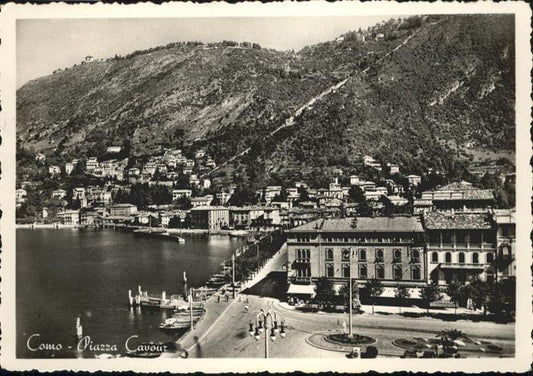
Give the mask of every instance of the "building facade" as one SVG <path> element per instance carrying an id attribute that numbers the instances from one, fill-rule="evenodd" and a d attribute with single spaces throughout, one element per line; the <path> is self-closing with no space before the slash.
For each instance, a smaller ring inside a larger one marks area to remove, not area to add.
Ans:
<path id="1" fill-rule="evenodd" d="M 483 280 L 491 281 L 495 279 L 496 239 L 495 225 L 491 215 L 487 212 L 483 213 L 452 213 L 433 211 L 424 214 L 424 223 L 427 235 L 428 282 L 434 282 L 440 285 L 447 285 L 454 281 L 464 284 L 473 278 L 478 277 Z"/>
<path id="2" fill-rule="evenodd" d="M 115 217 L 127 217 L 137 212 L 137 206 L 136 206 L 132 204 L 117 204 L 110 207 L 110 216 Z"/>
<path id="3" fill-rule="evenodd" d="M 496 258 L 496 277 L 498 280 L 510 278 L 514 278 L 516 275 L 515 253 L 516 243 L 516 222 L 515 218 L 516 210 L 514 209 L 504 209 L 494 210 L 494 217 L 497 229 L 496 240 L 497 253 Z"/>
<path id="4" fill-rule="evenodd" d="M 212 231 L 216 231 L 227 228 L 229 226 L 230 220 L 229 208 L 225 207 L 211 206 L 204 206 L 200 207 L 194 208 L 190 210 L 190 223 L 193 228 L 202 229 L 206 229 Z"/>
<path id="5" fill-rule="evenodd" d="M 360 217 L 358 218 L 345 218 L 319 219 L 289 230 L 287 242 L 288 252 L 288 279 L 290 283 L 314 283 L 318 278 L 325 277 L 332 280 L 336 286 L 345 285 L 350 277 L 362 285 L 366 280 L 375 278 L 381 280 L 384 286 L 395 286 L 402 284 L 413 287 L 425 285 L 426 265 L 424 247 L 424 231 L 419 217 Z"/>

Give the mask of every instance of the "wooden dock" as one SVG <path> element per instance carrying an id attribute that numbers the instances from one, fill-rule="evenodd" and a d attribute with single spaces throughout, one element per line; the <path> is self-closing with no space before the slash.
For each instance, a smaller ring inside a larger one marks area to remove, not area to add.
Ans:
<path id="1" fill-rule="evenodd" d="M 138 307 L 152 309 L 189 309 L 189 302 L 183 298 L 183 295 L 175 294 L 168 296 L 164 290 L 161 294 L 149 294 L 148 291 L 142 291 L 141 286 L 138 286 L 138 293 L 133 296 L 131 290 L 128 291 L 128 301 L 130 307 Z M 210 296 L 214 294 L 217 290 L 208 288 L 197 288 L 195 289 L 191 289 L 193 302 L 193 306 L 200 306 L 202 301 L 206 300 Z"/>

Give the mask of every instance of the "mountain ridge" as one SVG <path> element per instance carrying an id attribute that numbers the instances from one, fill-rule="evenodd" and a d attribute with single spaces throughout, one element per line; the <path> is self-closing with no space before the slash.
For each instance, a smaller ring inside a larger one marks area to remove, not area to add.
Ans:
<path id="1" fill-rule="evenodd" d="M 58 159 L 81 154 L 101 154 L 102 149 L 113 144 L 124 145 L 134 155 L 157 153 L 162 147 L 205 148 L 221 164 L 247 148 L 255 149 L 252 155 L 237 159 L 236 164 L 243 164 L 248 175 L 264 174 L 251 165 L 269 165 L 278 171 L 290 166 L 355 166 L 357 156 L 364 154 L 377 155 L 381 160 L 400 163 L 406 171 L 419 172 L 430 167 L 447 172 L 458 163 L 467 165 L 477 158 L 469 145 L 497 152 L 514 149 L 514 21 L 511 16 L 432 16 L 390 21 L 367 30 L 364 42 L 358 32 L 345 33 L 342 40 L 306 47 L 296 53 L 262 49 L 251 44 L 243 46 L 224 44 L 174 44 L 125 57 L 87 63 L 28 83 L 17 91 L 17 129 L 19 142 L 47 152 Z M 284 129 L 273 137 L 270 133 L 282 125 L 297 109 L 323 91 L 349 77 L 347 83 L 328 95 L 328 101 L 316 101 L 294 118 L 295 126 Z M 398 135 L 406 142 L 397 144 Z M 226 174 L 232 174 L 233 166 Z"/>

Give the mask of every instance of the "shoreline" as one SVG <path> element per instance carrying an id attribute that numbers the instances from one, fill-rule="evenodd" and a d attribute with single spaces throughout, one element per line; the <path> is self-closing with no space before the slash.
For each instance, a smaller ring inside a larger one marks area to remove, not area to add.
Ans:
<path id="1" fill-rule="evenodd" d="M 125 230 L 135 230 L 144 228 L 148 229 L 148 227 L 140 226 L 98 226 L 92 225 L 72 224 L 50 223 L 52 224 L 34 223 L 25 224 L 15 223 L 15 229 L 56 229 L 75 228 L 79 229 L 84 228 L 113 228 Z M 158 227 L 161 229 L 165 229 L 169 234 L 174 235 L 188 234 L 193 235 L 225 235 L 233 237 L 246 238 L 254 234 L 248 230 L 246 233 L 232 234 L 236 230 L 218 230 L 214 231 L 205 229 L 184 229 L 168 228 Z"/>
<path id="2" fill-rule="evenodd" d="M 18 224 L 19 223 L 15 224 L 15 229 L 55 229 L 74 228 L 87 227 L 83 225 L 82 226 L 73 224 L 62 224 L 58 223 L 44 224 L 35 223 L 25 224 Z"/>

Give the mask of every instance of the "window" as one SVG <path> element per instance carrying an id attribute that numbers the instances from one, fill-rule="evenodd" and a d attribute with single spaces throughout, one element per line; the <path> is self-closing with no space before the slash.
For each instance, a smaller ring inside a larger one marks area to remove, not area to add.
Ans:
<path id="1" fill-rule="evenodd" d="M 348 249 L 343 249 L 342 252 L 342 261 L 349 261 L 350 259 L 350 250 Z"/>
<path id="2" fill-rule="evenodd" d="M 479 231 L 473 231 L 470 235 L 470 242 L 475 244 L 477 243 L 481 243 L 481 232 Z"/>
<path id="3" fill-rule="evenodd" d="M 398 262 L 401 261 L 402 257 L 402 253 L 400 249 L 395 249 L 393 253 L 394 257 L 394 262 Z"/>
<path id="4" fill-rule="evenodd" d="M 411 253 L 412 258 L 411 256 L 413 262 L 419 262 L 420 260 L 420 252 L 417 250 L 412 250 L 412 255 Z"/>
<path id="5" fill-rule="evenodd" d="M 328 261 L 332 261 L 334 260 L 333 249 L 329 248 L 327 248 L 326 251 L 326 260 Z"/>
<path id="6" fill-rule="evenodd" d="M 402 270 L 402 266 L 400 265 L 395 265 L 393 269 L 393 278 L 396 280 L 401 280 L 402 278 L 402 274 L 403 274 Z"/>
<path id="7" fill-rule="evenodd" d="M 412 266 L 411 271 L 411 279 L 416 280 L 420 280 L 421 278 L 420 267 L 418 266 Z"/>
<path id="8" fill-rule="evenodd" d="M 486 274 L 486 281 L 489 283 L 493 283 L 495 279 L 494 277 L 494 273 L 492 271 L 488 271 Z"/>
<path id="9" fill-rule="evenodd" d="M 459 263 L 464 263 L 465 261 L 465 255 L 462 251 L 460 254 L 459 252 Z"/>
<path id="10" fill-rule="evenodd" d="M 429 232 L 429 242 L 432 243 L 440 243 L 440 236 L 439 232 L 436 232 L 433 231 Z"/>
<path id="11" fill-rule="evenodd" d="M 511 257 L 511 249 L 509 246 L 505 245 L 500 248 L 500 258 L 503 259 L 510 259 Z"/>
<path id="12" fill-rule="evenodd" d="M 450 252 L 446 252 L 445 257 L 445 262 L 447 263 L 451 263 L 451 254 Z"/>
<path id="13" fill-rule="evenodd" d="M 479 254 L 477 253 L 473 253 L 472 258 L 472 263 L 477 264 L 479 263 Z"/>
<path id="14" fill-rule="evenodd" d="M 431 262 L 434 263 L 438 263 L 438 253 L 436 252 L 432 252 L 431 258 Z"/>
<path id="15" fill-rule="evenodd" d="M 310 260 L 310 250 L 308 249 L 297 249 L 296 251 L 297 259 L 300 260 Z"/>
<path id="16" fill-rule="evenodd" d="M 456 243 L 462 244 L 466 243 L 466 241 L 465 232 L 461 231 L 457 231 L 459 232 L 456 232 Z"/>
<path id="17" fill-rule="evenodd" d="M 494 254 L 492 253 L 487 253 L 486 258 L 486 262 L 488 263 L 492 263 L 494 260 Z"/>
<path id="18" fill-rule="evenodd" d="M 451 238 L 451 233 L 447 232 L 443 232 L 442 235 L 442 243 L 451 243 L 452 237 Z"/>
<path id="19" fill-rule="evenodd" d="M 359 261 L 366 261 L 366 249 L 360 249 L 359 252 Z"/>
<path id="20" fill-rule="evenodd" d="M 376 268 L 376 278 L 379 279 L 383 279 L 385 278 L 384 265 L 377 265 Z"/>
<path id="21" fill-rule="evenodd" d="M 368 278 L 367 277 L 367 266 L 366 264 L 363 264 L 359 265 L 359 278 L 364 279 Z"/>
<path id="22" fill-rule="evenodd" d="M 305 267 L 297 269 L 297 277 L 303 278 L 307 278 L 311 276 L 310 267 L 308 266 L 306 267 Z"/>
<path id="23" fill-rule="evenodd" d="M 350 276 L 350 268 L 349 264 L 343 264 L 342 267 L 342 274 L 344 278 L 349 278 Z"/>
<path id="24" fill-rule="evenodd" d="M 376 262 L 383 262 L 384 256 L 383 249 L 376 249 Z"/>
<path id="25" fill-rule="evenodd" d="M 334 265 L 332 264 L 326 264 L 326 276 L 329 277 L 334 277 Z"/>

